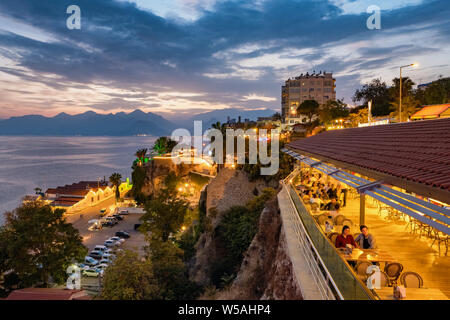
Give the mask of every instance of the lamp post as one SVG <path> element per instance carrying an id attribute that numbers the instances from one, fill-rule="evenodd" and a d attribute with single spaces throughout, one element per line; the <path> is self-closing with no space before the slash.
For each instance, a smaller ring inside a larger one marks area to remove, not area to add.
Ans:
<path id="1" fill-rule="evenodd" d="M 419 65 L 416 63 L 412 63 L 414 64 L 411 64 L 403 66 L 400 67 L 400 85 L 399 108 L 399 122 L 402 122 L 402 70 L 403 68 L 412 67 L 416 67 Z"/>

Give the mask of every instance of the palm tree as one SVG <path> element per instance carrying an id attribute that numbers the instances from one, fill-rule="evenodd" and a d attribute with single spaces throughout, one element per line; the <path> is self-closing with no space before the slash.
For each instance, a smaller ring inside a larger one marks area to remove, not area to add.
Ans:
<path id="1" fill-rule="evenodd" d="M 225 123 L 223 124 L 219 123 L 221 122 L 215 122 L 217 123 L 213 123 L 212 126 L 213 129 L 217 129 L 217 130 L 221 131 L 222 135 L 225 135 L 226 131 L 226 127 L 227 128 Z"/>
<path id="2" fill-rule="evenodd" d="M 120 192 L 119 188 L 122 182 L 122 178 L 121 174 L 117 173 L 113 173 L 109 178 L 110 183 L 115 187 L 116 201 L 120 198 Z"/>
<path id="3" fill-rule="evenodd" d="M 138 163 L 141 167 L 144 162 L 148 149 L 144 148 L 145 149 L 139 149 L 135 154 L 139 161 Z"/>

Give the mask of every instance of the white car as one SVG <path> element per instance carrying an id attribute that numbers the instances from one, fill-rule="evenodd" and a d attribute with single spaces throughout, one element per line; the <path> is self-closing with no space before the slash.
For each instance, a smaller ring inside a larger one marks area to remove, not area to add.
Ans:
<path id="1" fill-rule="evenodd" d="M 96 268 L 104 271 L 109 265 L 104 263 L 100 263 L 102 264 L 99 264 Z"/>
<path id="2" fill-rule="evenodd" d="M 90 268 L 82 271 L 82 275 L 89 277 L 98 277 L 103 275 L 103 271 L 102 269 L 94 268 Z"/>
<path id="3" fill-rule="evenodd" d="M 119 243 L 122 244 L 125 242 L 125 239 L 115 236 L 113 237 L 111 237 L 110 240 L 113 240 L 117 242 L 121 242 Z"/>
<path id="4" fill-rule="evenodd" d="M 128 210 L 124 209 L 120 210 L 118 214 L 121 215 L 128 215 L 129 214 Z"/>
<path id="5" fill-rule="evenodd" d="M 115 246 L 116 245 L 116 241 L 108 239 L 108 240 L 105 241 L 104 244 L 106 247 L 110 248 Z"/>
<path id="6" fill-rule="evenodd" d="M 102 258 L 99 263 L 100 263 L 100 265 L 104 264 L 108 265 L 112 264 L 112 261 L 108 259 Z"/>
<path id="7" fill-rule="evenodd" d="M 105 252 L 108 248 L 106 246 L 102 245 L 96 245 L 94 249 L 92 250 L 94 251 L 98 251 Z"/>
<path id="8" fill-rule="evenodd" d="M 95 266 L 100 263 L 95 259 L 89 256 L 86 256 L 84 262 L 86 265 L 91 266 Z"/>

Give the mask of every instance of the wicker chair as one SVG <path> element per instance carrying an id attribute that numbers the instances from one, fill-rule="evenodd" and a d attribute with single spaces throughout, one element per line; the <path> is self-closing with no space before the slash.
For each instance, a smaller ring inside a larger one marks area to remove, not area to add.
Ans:
<path id="1" fill-rule="evenodd" d="M 331 242 L 332 242 L 333 246 L 337 245 L 336 244 L 336 239 L 339 234 L 340 233 L 334 232 L 332 233 L 328 236 L 328 237 Z"/>
<path id="2" fill-rule="evenodd" d="M 342 225 L 346 225 L 350 227 L 353 226 L 353 221 L 349 219 L 345 218 L 347 219 L 345 219 L 342 221 Z"/>
<path id="3" fill-rule="evenodd" d="M 319 212 L 319 204 L 317 203 L 312 203 L 311 206 L 311 211 L 315 213 Z"/>
<path id="4" fill-rule="evenodd" d="M 372 265 L 370 262 L 364 261 L 359 261 L 355 267 L 355 270 L 358 278 L 362 281 L 366 281 L 368 276 L 366 272 L 367 268 Z"/>
<path id="5" fill-rule="evenodd" d="M 380 271 L 380 286 L 383 287 L 389 287 L 391 284 L 389 277 L 384 271 Z"/>
<path id="6" fill-rule="evenodd" d="M 341 215 L 337 215 L 333 220 L 335 225 L 342 225 L 342 222 L 346 219 L 345 216 L 340 214 Z"/>
<path id="7" fill-rule="evenodd" d="M 392 262 L 394 263 L 387 263 L 385 266 L 384 271 L 388 276 L 392 284 L 395 284 L 400 275 L 403 270 L 403 265 L 397 262 Z"/>
<path id="8" fill-rule="evenodd" d="M 317 216 L 317 222 L 321 225 L 325 223 L 325 221 L 329 220 L 329 219 L 328 215 L 324 214 L 320 214 L 322 215 Z"/>
<path id="9" fill-rule="evenodd" d="M 408 271 L 409 272 L 404 272 L 400 277 L 400 283 L 406 288 L 419 288 L 423 287 L 423 280 L 421 276 L 417 273 Z"/>

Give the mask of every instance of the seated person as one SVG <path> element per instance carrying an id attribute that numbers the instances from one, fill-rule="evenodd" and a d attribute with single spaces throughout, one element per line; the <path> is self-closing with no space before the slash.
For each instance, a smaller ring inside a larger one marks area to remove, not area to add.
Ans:
<path id="1" fill-rule="evenodd" d="M 342 233 L 336 237 L 336 241 L 335 246 L 337 248 L 346 248 L 348 243 L 349 244 L 351 245 L 355 248 L 358 248 L 358 246 L 353 237 L 350 233 L 350 228 L 346 225 L 345 225 L 342 230 Z"/>
<path id="2" fill-rule="evenodd" d="M 330 211 L 339 211 L 340 208 L 339 203 L 338 203 L 336 198 L 335 197 L 330 199 L 332 200 L 326 204 L 323 208 L 323 210 Z"/>
<path id="3" fill-rule="evenodd" d="M 361 225 L 360 228 L 361 234 L 359 234 L 355 240 L 358 244 L 361 249 L 375 249 L 376 247 L 376 241 L 373 235 L 368 232 L 368 227 L 364 225 Z"/>

